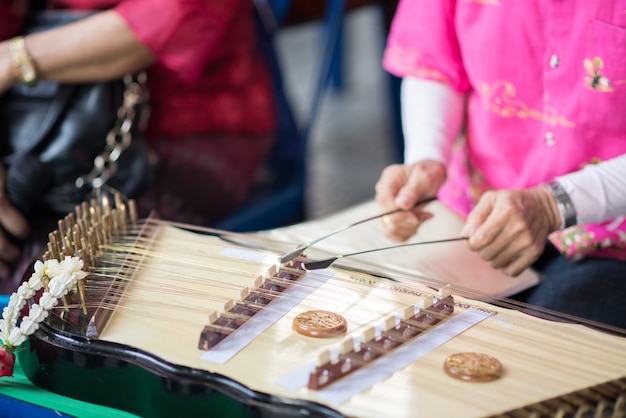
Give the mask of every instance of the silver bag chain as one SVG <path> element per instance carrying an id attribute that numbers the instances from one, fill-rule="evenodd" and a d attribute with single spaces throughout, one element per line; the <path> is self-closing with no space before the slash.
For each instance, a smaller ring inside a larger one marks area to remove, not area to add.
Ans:
<path id="1" fill-rule="evenodd" d="M 122 154 L 132 144 L 132 129 L 137 122 L 137 108 L 144 99 L 144 95 L 146 78 L 146 73 L 143 72 L 135 76 L 130 74 L 123 76 L 124 90 L 122 103 L 117 112 L 117 119 L 111 130 L 107 133 L 105 146 L 102 152 L 95 157 L 94 162 L 94 166 L 90 173 L 76 178 L 75 185 L 78 189 L 84 189 L 89 186 L 92 190 L 100 189 L 116 174 L 118 167 L 118 161 Z"/>

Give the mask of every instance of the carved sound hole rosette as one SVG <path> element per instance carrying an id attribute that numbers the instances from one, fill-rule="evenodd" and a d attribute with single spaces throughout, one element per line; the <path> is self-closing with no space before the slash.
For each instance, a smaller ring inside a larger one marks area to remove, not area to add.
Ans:
<path id="1" fill-rule="evenodd" d="M 340 337 L 346 334 L 347 330 L 347 322 L 345 318 L 337 313 L 323 310 L 310 310 L 302 313 L 296 316 L 293 321 L 293 328 L 300 334 L 311 337 L 320 338 L 331 338 Z"/>
<path id="2" fill-rule="evenodd" d="M 444 369 L 447 374 L 456 379 L 469 382 L 489 382 L 497 379 L 503 374 L 503 368 L 499 360 L 494 357 L 487 354 L 481 353 L 466 352 L 454 354 L 446 358 L 444 362 Z"/>

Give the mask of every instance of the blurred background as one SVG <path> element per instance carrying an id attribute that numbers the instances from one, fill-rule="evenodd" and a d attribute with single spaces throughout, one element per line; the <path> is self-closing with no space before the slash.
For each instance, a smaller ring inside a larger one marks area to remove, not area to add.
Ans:
<path id="1" fill-rule="evenodd" d="M 394 81 L 382 68 L 381 61 L 390 19 L 395 9 L 396 1 L 358 1 L 348 1 L 344 14 L 338 66 L 334 66 L 334 73 L 341 75 L 330 82 L 310 131 L 307 154 L 306 219 L 316 219 L 374 197 L 374 185 L 381 171 L 387 165 L 400 159 L 397 113 L 394 109 Z M 323 19 L 326 2 L 296 1 L 292 0 L 284 26 L 279 32 L 276 45 L 279 53 L 287 94 L 296 113 L 306 114 L 315 87 L 312 72 L 318 68 L 325 25 Z"/>

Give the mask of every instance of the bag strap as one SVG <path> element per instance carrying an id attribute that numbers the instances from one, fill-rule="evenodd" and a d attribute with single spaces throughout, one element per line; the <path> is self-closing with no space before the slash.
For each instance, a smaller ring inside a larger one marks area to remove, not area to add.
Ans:
<path id="1" fill-rule="evenodd" d="M 82 191 L 90 191 L 100 189 L 116 174 L 118 167 L 118 161 L 122 154 L 132 143 L 133 128 L 137 125 L 137 117 L 142 115 L 138 110 L 140 106 L 146 102 L 146 90 L 145 86 L 147 76 L 145 72 L 134 75 L 128 74 L 123 77 L 124 87 L 123 100 L 117 112 L 117 120 L 107 135 L 104 148 L 95 158 L 91 172 L 79 177 L 75 181 L 75 186 Z"/>

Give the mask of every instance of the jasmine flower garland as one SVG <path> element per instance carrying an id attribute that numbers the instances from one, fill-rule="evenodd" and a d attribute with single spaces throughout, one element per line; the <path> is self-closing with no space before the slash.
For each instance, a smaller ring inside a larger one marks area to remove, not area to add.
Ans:
<path id="1" fill-rule="evenodd" d="M 59 298 L 63 297 L 76 286 L 77 281 L 82 279 L 87 275 L 83 270 L 83 261 L 78 257 L 68 257 L 61 261 L 48 259 L 45 263 L 38 260 L 34 266 L 34 272 L 28 281 L 23 282 L 11 296 L 7 307 L 4 308 L 0 322 L 0 339 L 3 343 L 0 347 L 0 376 L 12 376 L 15 359 L 14 350 L 38 329 L 39 325 L 48 315 L 49 310 L 56 306 Z M 49 278 L 48 288 L 42 295 L 37 303 L 30 306 L 29 315 L 23 318 L 18 326 L 19 316 L 28 299 L 32 298 L 44 285 L 44 278 Z"/>

